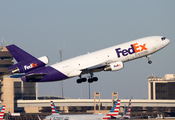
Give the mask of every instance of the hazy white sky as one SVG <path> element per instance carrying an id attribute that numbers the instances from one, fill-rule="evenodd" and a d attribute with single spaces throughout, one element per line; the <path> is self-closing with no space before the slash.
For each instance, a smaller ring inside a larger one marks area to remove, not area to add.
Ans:
<path id="1" fill-rule="evenodd" d="M 170 40 L 170 44 L 165 48 L 158 52 L 152 55 L 151 59 L 153 63 L 149 65 L 146 58 L 141 58 L 124 64 L 124 69 L 114 72 L 105 72 L 95 73 L 95 76 L 99 78 L 98 82 L 91 84 L 91 98 L 93 98 L 93 91 L 101 92 L 101 97 L 106 99 L 111 98 L 111 92 L 119 92 L 119 99 L 134 97 L 132 98 L 139 98 L 144 99 L 148 98 L 148 87 L 147 76 L 153 74 L 156 76 L 164 77 L 165 74 L 175 74 L 175 69 L 174 65 L 175 57 L 174 53 L 175 49 L 175 0 L 141 0 L 143 1 L 135 0 L 130 1 L 128 0 L 121 1 L 117 0 L 54 0 L 50 1 L 46 0 L 32 0 L 28 1 L 18 0 L 19 1 L 8 0 L 10 1 L 0 0 L 0 32 L 1 46 L 4 40 L 8 44 L 12 43 L 15 44 L 36 57 L 40 57 L 46 55 L 48 56 L 50 61 L 49 65 L 53 64 L 59 61 L 58 43 L 62 50 L 65 43 L 65 49 L 63 53 L 63 60 L 67 59 L 108 47 L 143 37 L 158 35 L 166 36 Z M 80 85 L 75 82 L 78 77 L 74 77 L 63 82 L 64 92 L 64 96 L 72 98 L 81 98 L 81 89 L 82 91 L 82 98 L 89 98 L 89 91 L 87 82 Z M 61 95 L 60 88 L 59 89 L 61 82 L 54 82 L 50 83 L 38 83 L 38 91 L 39 95 Z"/>

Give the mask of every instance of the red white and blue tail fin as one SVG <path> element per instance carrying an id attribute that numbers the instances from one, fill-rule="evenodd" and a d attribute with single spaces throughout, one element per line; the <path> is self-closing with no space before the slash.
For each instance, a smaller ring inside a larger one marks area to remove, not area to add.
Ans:
<path id="1" fill-rule="evenodd" d="M 6 106 L 4 104 L 0 109 L 0 120 L 3 120 L 5 109 Z"/>
<path id="2" fill-rule="evenodd" d="M 117 119 L 117 117 L 119 113 L 120 104 L 120 100 L 117 100 L 112 108 L 108 114 L 105 114 L 107 115 L 102 118 L 104 119 Z"/>
<path id="3" fill-rule="evenodd" d="M 128 105 L 127 111 L 125 116 L 126 116 L 130 117 L 131 105 L 131 98 Z"/>
<path id="4" fill-rule="evenodd" d="M 55 106 L 53 101 L 50 101 L 51 103 L 52 114 L 56 114 L 54 113 L 59 114 L 58 110 L 57 110 L 56 106 Z"/>
<path id="5" fill-rule="evenodd" d="M 123 115 L 122 119 L 130 119 L 131 106 L 131 99 L 130 99 L 127 109 L 126 113 L 127 114 Z"/>

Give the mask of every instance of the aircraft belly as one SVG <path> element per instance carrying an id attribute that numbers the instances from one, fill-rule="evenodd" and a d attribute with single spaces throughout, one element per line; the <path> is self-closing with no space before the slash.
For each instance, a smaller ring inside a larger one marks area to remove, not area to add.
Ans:
<path id="1" fill-rule="evenodd" d="M 31 81 L 32 79 L 30 76 L 30 74 L 31 73 L 27 74 L 21 78 L 23 80 L 21 81 L 28 82 L 39 82 L 54 81 L 66 79 L 68 78 L 65 74 L 49 66 L 50 67 L 47 67 L 44 69 L 37 71 L 33 71 L 33 73 L 31 75 L 34 74 L 40 73 L 45 74 L 46 74 L 44 77 L 37 81 Z M 31 79 L 28 79 L 29 78 Z"/>

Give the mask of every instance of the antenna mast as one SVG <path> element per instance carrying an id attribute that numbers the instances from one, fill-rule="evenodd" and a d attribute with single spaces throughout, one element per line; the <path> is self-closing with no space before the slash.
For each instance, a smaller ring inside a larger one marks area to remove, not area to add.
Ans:
<path id="1" fill-rule="evenodd" d="M 62 51 L 61 46 L 59 50 L 59 45 L 58 43 L 58 48 L 60 55 L 60 63 L 62 60 L 62 54 L 65 49 L 65 43 L 64 45 L 64 49 Z M 64 97 L 63 90 L 63 82 L 62 80 L 60 85 L 59 83 L 60 87 L 58 87 L 62 89 L 60 90 L 58 90 L 62 92 L 61 93 L 62 99 Z"/>

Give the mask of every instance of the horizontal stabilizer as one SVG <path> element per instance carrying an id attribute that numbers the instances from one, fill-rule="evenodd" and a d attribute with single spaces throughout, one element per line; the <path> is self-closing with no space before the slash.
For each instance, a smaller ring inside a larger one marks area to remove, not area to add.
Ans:
<path id="1" fill-rule="evenodd" d="M 6 77 L 15 78 L 20 78 L 26 74 L 14 74 Z"/>
<path id="2" fill-rule="evenodd" d="M 20 62 L 18 63 L 13 65 L 9 67 L 8 66 L 8 70 L 12 70 L 18 68 L 18 66 L 23 65 L 24 62 Z"/>
<path id="3" fill-rule="evenodd" d="M 45 75 L 48 75 L 44 73 L 35 73 L 33 74 L 29 74 L 25 76 L 24 75 L 21 79 L 23 80 L 21 81 L 28 82 L 37 82 L 41 80 L 41 79 L 45 77 Z"/>

